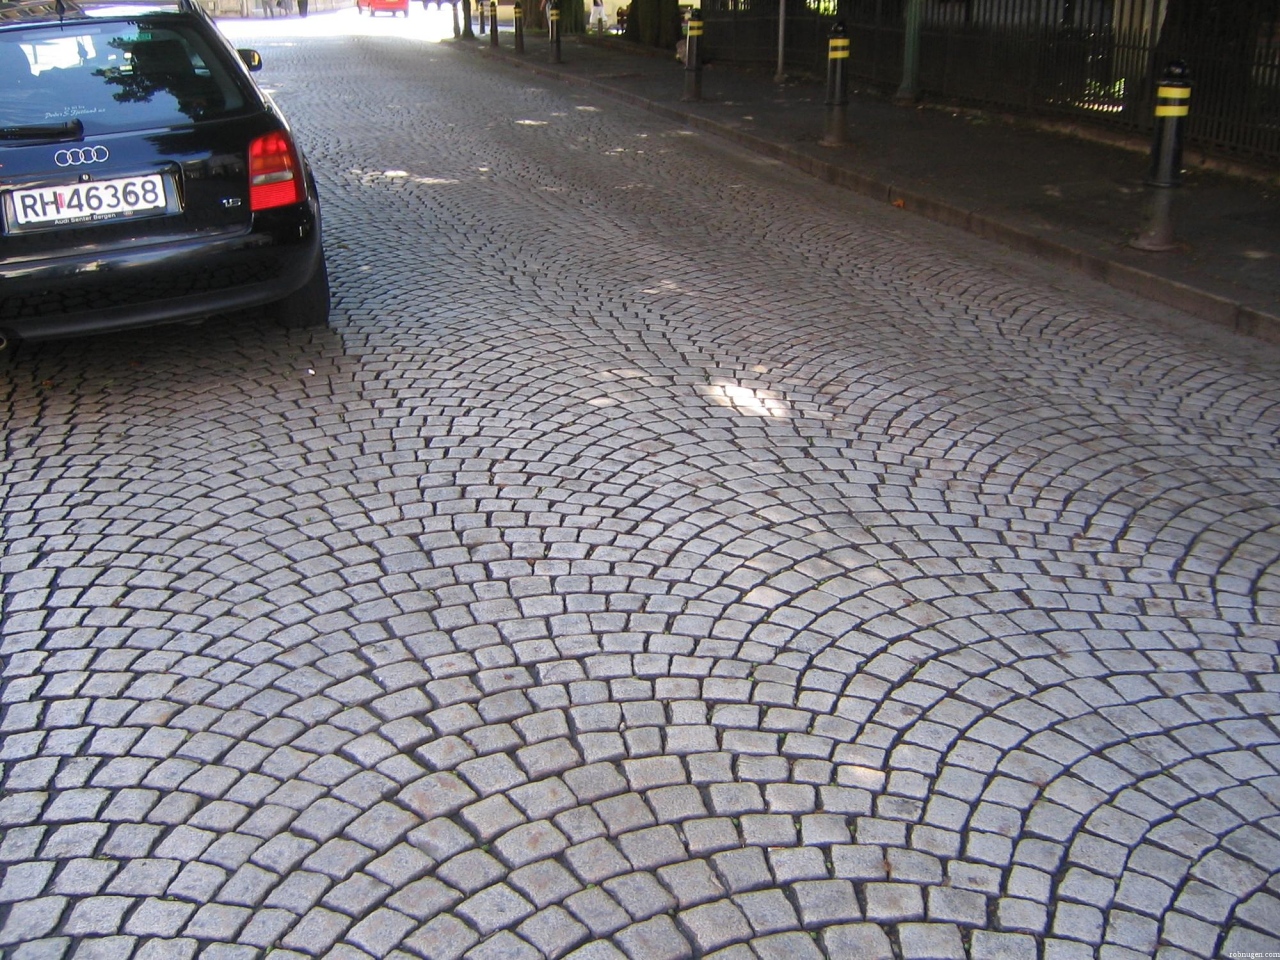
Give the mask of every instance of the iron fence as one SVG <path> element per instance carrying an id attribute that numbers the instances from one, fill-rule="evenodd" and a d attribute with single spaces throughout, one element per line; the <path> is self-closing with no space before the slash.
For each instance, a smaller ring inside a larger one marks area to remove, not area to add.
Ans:
<path id="1" fill-rule="evenodd" d="M 1164 67 L 1175 58 L 1187 63 L 1193 84 L 1192 108 L 1186 127 L 1187 143 L 1209 151 L 1263 161 L 1280 161 L 1280 0 L 921 0 L 918 89 L 924 96 L 1032 114 L 1071 117 L 1136 133 L 1150 132 L 1156 84 Z M 702 6 L 705 25 L 703 50 L 716 59 L 764 65 L 777 63 L 780 1 L 786 5 L 783 58 L 788 70 L 824 75 L 829 31 L 837 19 L 845 22 L 850 42 L 849 77 L 892 91 L 902 81 L 905 0 L 707 0 Z"/>

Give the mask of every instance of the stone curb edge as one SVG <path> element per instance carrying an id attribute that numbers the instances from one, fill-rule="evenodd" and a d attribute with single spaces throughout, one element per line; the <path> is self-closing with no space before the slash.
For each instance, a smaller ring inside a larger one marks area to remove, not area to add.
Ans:
<path id="1" fill-rule="evenodd" d="M 536 64 L 515 53 L 486 44 L 475 49 L 545 77 L 596 89 L 631 105 L 718 136 L 832 184 L 870 198 L 877 199 L 939 223 L 962 230 L 1012 249 L 1068 268 L 1116 288 L 1184 312 L 1244 336 L 1271 343 L 1280 343 L 1280 317 L 1144 270 L 1041 237 L 994 218 L 950 204 L 841 167 L 788 147 L 663 103 L 659 103 L 599 81 Z"/>

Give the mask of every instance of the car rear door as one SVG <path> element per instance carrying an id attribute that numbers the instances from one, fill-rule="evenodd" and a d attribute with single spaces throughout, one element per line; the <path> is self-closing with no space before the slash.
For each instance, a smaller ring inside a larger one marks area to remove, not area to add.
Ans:
<path id="1" fill-rule="evenodd" d="M 87 246 L 165 243 L 210 232 L 243 231 L 250 229 L 248 150 L 253 140 L 281 124 L 236 64 L 227 62 L 229 51 L 192 18 L 111 21 L 87 20 L 58 26 L 32 25 L 0 33 L 0 69 L 15 78 L 0 89 L 0 209 L 3 219 L 0 253 L 5 260 L 45 257 Z"/>

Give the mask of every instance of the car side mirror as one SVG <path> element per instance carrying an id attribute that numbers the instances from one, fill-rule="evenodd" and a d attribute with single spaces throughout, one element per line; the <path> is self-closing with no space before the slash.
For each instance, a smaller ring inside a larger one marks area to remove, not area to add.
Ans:
<path id="1" fill-rule="evenodd" d="M 262 69 L 263 62 L 260 53 L 253 49 L 238 49 L 237 52 L 247 68 L 252 72 L 256 72 Z"/>

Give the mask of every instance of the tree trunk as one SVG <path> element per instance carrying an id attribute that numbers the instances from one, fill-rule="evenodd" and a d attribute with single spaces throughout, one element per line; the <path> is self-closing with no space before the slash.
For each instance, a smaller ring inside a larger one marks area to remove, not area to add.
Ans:
<path id="1" fill-rule="evenodd" d="M 561 36 L 585 32 L 586 22 L 584 11 L 583 0 L 559 0 L 559 27 Z M 523 22 L 525 29 L 544 31 L 549 28 L 549 19 L 547 8 L 550 0 L 522 0 Z"/>
<path id="2" fill-rule="evenodd" d="M 676 44 L 681 38 L 681 18 L 678 0 L 631 0 L 629 13 L 624 37 L 630 41 L 656 47 L 670 49 L 674 52 Z"/>
<path id="3" fill-rule="evenodd" d="M 1193 86 L 1213 95 L 1216 103 L 1223 96 L 1233 103 L 1249 96 L 1259 31 L 1264 18 L 1263 5 L 1273 6 L 1272 0 L 1169 0 L 1153 53 L 1152 69 L 1154 85 L 1171 61 L 1182 61 L 1188 68 Z"/>

